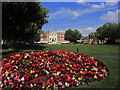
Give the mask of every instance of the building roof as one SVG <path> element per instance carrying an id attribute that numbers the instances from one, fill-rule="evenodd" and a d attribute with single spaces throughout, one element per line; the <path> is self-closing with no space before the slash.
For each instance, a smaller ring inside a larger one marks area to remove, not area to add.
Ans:
<path id="1" fill-rule="evenodd" d="M 91 39 L 87 36 L 83 36 L 82 35 L 81 40 L 89 40 Z"/>

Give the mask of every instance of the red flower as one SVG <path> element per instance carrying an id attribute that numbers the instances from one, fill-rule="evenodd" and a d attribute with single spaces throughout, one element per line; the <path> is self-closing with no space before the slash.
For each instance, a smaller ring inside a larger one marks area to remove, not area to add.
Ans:
<path id="1" fill-rule="evenodd" d="M 39 73 L 39 75 L 43 75 L 43 73 Z"/>
<path id="2" fill-rule="evenodd" d="M 93 75 L 93 72 L 91 71 L 87 72 L 92 75 Z"/>
<path id="3" fill-rule="evenodd" d="M 87 79 L 90 77 L 86 76 L 84 77 Z"/>
<path id="4" fill-rule="evenodd" d="M 23 76 L 25 80 L 28 80 L 29 78 L 29 76 L 27 75 L 25 75 Z"/>
<path id="5" fill-rule="evenodd" d="M 52 77 L 51 82 L 53 83 L 55 81 Z"/>
<path id="6" fill-rule="evenodd" d="M 32 86 L 26 85 L 25 86 L 29 88 Z"/>
<path id="7" fill-rule="evenodd" d="M 50 71 L 48 72 L 51 74 L 54 72 Z"/>
<path id="8" fill-rule="evenodd" d="M 50 75 L 46 75 L 46 77 L 50 77 Z"/>
<path id="9" fill-rule="evenodd" d="M 36 73 L 40 72 L 38 71 L 40 70 L 35 70 Z"/>
<path id="10" fill-rule="evenodd" d="M 58 64 L 55 66 L 59 68 L 61 66 Z"/>

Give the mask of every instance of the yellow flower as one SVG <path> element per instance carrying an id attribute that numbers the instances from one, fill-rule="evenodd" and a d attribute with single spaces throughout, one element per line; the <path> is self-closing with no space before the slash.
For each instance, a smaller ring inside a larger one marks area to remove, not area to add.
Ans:
<path id="1" fill-rule="evenodd" d="M 80 71 L 81 75 L 83 72 L 84 71 Z"/>
<path id="2" fill-rule="evenodd" d="M 15 67 L 18 68 L 18 66 Z"/>
<path id="3" fill-rule="evenodd" d="M 75 70 L 74 73 L 76 73 Z"/>
<path id="4" fill-rule="evenodd" d="M 35 77 L 38 77 L 38 74 L 35 74 Z"/>
<path id="5" fill-rule="evenodd" d="M 42 88 L 45 88 L 43 85 Z"/>
<path id="6" fill-rule="evenodd" d="M 67 68 L 67 70 L 70 70 L 70 68 Z"/>
<path id="7" fill-rule="evenodd" d="M 32 63 L 32 61 L 29 62 Z"/>
<path id="8" fill-rule="evenodd" d="M 66 62 L 65 65 L 68 65 Z"/>
<path id="9" fill-rule="evenodd" d="M 15 56 L 20 56 L 20 54 L 16 54 Z"/>
<path id="10" fill-rule="evenodd" d="M 7 72 L 6 70 L 5 74 L 9 74 L 8 70 Z"/>
<path id="11" fill-rule="evenodd" d="M 7 71 L 6 70 L 5 75 L 8 76 L 9 72 Z"/>
<path id="12" fill-rule="evenodd" d="M 71 71 L 70 69 L 70 73 L 73 73 L 72 69 Z"/>
<path id="13" fill-rule="evenodd" d="M 3 85 L 3 84 L 1 84 L 0 86 L 2 89 Z"/>
<path id="14" fill-rule="evenodd" d="M 40 65 L 43 65 L 43 63 L 40 63 Z"/>
<path id="15" fill-rule="evenodd" d="M 87 69 L 84 70 L 87 71 Z"/>
<path id="16" fill-rule="evenodd" d="M 97 71 L 98 69 L 95 67 L 94 66 L 91 70 Z"/>
<path id="17" fill-rule="evenodd" d="M 48 85 L 49 88 L 51 85 Z"/>
<path id="18" fill-rule="evenodd" d="M 94 78 L 97 79 L 97 75 L 94 75 Z"/>
<path id="19" fill-rule="evenodd" d="M 77 80 L 75 79 L 75 81 L 79 81 Z"/>
<path id="20" fill-rule="evenodd" d="M 80 77 L 78 77 L 78 80 L 82 80 L 82 78 Z"/>
<path id="21" fill-rule="evenodd" d="M 80 56 L 79 58 L 78 56 L 78 60 L 81 60 Z"/>
<path id="22" fill-rule="evenodd" d="M 30 73 L 34 73 L 36 71 L 30 70 Z"/>
<path id="23" fill-rule="evenodd" d="M 68 65 L 71 67 L 72 67 L 72 65 Z"/>
<path id="24" fill-rule="evenodd" d="M 96 59 L 94 57 L 90 57 L 92 59 Z"/>

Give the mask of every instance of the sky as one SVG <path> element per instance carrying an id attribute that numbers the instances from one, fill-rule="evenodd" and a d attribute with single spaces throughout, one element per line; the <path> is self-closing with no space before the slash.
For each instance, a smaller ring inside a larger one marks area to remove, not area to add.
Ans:
<path id="1" fill-rule="evenodd" d="M 42 29 L 43 30 L 46 32 L 49 31 L 56 31 L 60 32 L 65 33 L 66 30 L 70 29 L 75 30 L 73 29 L 78 29 L 82 35 L 82 36 L 86 36 L 93 32 L 99 27 L 108 22 L 115 23 L 119 22 L 118 21 L 118 12 L 120 9 L 118 9 L 118 3 L 116 2 L 84 2 L 84 0 L 78 0 L 74 2 L 41 2 L 41 4 L 49 10 L 49 14 L 48 12 L 49 17 L 47 18 L 48 22 L 48 23 L 43 26 Z"/>

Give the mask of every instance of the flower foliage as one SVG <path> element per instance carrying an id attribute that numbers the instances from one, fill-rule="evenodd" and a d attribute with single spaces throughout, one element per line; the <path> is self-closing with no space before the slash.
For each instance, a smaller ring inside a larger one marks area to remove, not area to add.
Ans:
<path id="1" fill-rule="evenodd" d="M 80 85 L 86 84 L 90 84 L 94 81 L 98 81 L 104 79 L 109 74 L 108 70 L 106 66 L 100 62 L 94 59 L 94 57 L 90 57 L 82 54 L 83 53 L 75 53 L 71 51 L 65 51 L 61 50 L 55 51 L 50 50 L 48 51 L 33 52 L 27 53 L 21 53 L 9 55 L 7 58 L 3 58 L 2 61 L 2 66 L 0 66 L 0 69 L 2 73 L 2 75 L 0 78 L 2 81 L 0 82 L 0 86 L 3 88 L 16 88 L 14 89 L 21 88 L 37 88 L 42 89 L 57 88 L 61 88 L 76 87 Z"/>

